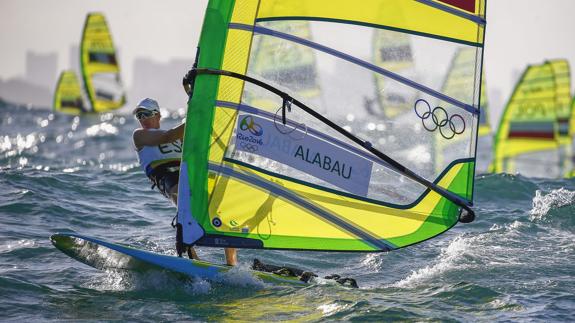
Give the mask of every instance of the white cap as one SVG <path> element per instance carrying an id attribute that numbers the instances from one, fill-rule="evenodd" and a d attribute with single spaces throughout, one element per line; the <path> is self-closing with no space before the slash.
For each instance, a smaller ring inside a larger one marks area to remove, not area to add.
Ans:
<path id="1" fill-rule="evenodd" d="M 139 103 L 133 111 L 132 113 L 135 114 L 138 110 L 142 109 L 152 111 L 160 111 L 157 101 L 149 98 L 145 98 Z"/>

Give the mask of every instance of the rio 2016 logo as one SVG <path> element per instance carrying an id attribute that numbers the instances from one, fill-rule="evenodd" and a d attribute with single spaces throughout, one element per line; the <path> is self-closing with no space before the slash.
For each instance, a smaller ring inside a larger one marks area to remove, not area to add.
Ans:
<path id="1" fill-rule="evenodd" d="M 240 129 L 244 131 L 249 131 L 252 135 L 257 136 L 262 136 L 263 132 L 263 128 L 258 124 L 255 122 L 253 117 L 248 115 L 243 118 L 240 123 Z"/>

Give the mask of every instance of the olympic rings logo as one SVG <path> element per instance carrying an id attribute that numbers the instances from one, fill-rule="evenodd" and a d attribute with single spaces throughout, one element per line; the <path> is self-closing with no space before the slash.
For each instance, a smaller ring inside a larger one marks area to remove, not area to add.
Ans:
<path id="1" fill-rule="evenodd" d="M 240 142 L 239 145 L 241 149 L 247 152 L 254 153 L 258 151 L 258 147 L 257 145 L 249 144 L 251 143 Z"/>
<path id="2" fill-rule="evenodd" d="M 248 115 L 244 117 L 240 123 L 240 129 L 244 131 L 247 130 L 253 135 L 256 136 L 261 136 L 263 133 L 263 129 L 260 125 L 255 122 L 253 117 Z"/>
<path id="3" fill-rule="evenodd" d="M 439 106 L 432 109 L 429 103 L 425 99 L 420 99 L 415 102 L 414 109 L 415 113 L 422 121 L 423 126 L 427 131 L 432 132 L 438 129 L 442 137 L 448 140 L 453 138 L 456 135 L 462 134 L 466 128 L 465 120 L 461 115 L 457 114 L 449 115 L 445 109 Z"/>

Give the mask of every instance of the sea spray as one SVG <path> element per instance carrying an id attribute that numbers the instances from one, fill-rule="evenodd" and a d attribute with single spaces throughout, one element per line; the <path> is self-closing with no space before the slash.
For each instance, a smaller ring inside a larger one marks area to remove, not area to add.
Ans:
<path id="1" fill-rule="evenodd" d="M 543 194 L 541 190 L 537 190 L 533 199 L 532 208 L 529 213 L 531 215 L 530 219 L 531 221 L 543 218 L 550 210 L 573 204 L 575 201 L 575 191 L 570 191 L 564 188 L 552 190 L 549 194 Z"/>
<path id="2" fill-rule="evenodd" d="M 461 236 L 457 236 L 446 248 L 442 249 L 441 253 L 438 257 L 438 262 L 433 265 L 429 265 L 416 271 L 412 271 L 410 275 L 404 279 L 394 284 L 393 287 L 406 288 L 413 287 L 420 283 L 424 282 L 455 268 L 461 269 L 465 264 L 463 263 L 459 264 L 461 259 L 467 252 L 470 247 L 471 247 L 473 238 L 468 238 Z"/>

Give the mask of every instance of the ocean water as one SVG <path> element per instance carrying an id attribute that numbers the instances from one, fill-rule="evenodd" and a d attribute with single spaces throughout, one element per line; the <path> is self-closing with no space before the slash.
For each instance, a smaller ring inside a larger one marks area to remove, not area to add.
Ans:
<path id="1" fill-rule="evenodd" d="M 575 181 L 535 179 L 512 175 L 490 175 L 477 178 L 475 196 L 477 220 L 470 224 L 460 224 L 446 234 L 418 245 L 388 253 L 366 254 L 239 250 L 239 266 L 227 280 L 219 283 L 181 278 L 167 273 L 138 274 L 100 271 L 73 260 L 52 246 L 48 237 L 55 232 L 73 232 L 131 245 L 160 253 L 172 254 L 175 234 L 170 224 L 176 209 L 157 192 L 152 192 L 147 181 L 136 164 L 136 156 L 131 145 L 131 134 L 137 123 L 132 117 L 110 114 L 82 117 L 55 115 L 46 110 L 0 104 L 0 272 L 0 321 L 57 321 L 61 320 L 126 321 L 276 321 L 283 320 L 312 321 L 535 321 L 548 322 L 573 321 L 575 317 Z M 299 266 L 322 275 L 336 273 L 356 278 L 361 288 L 350 289 L 328 284 L 313 285 L 302 289 L 264 284 L 248 275 L 247 269 L 255 257 L 271 263 Z M 222 249 L 198 248 L 199 256 L 212 262 L 224 262 Z M 162 122 L 167 126 L 173 126 L 182 118 L 180 110 Z"/>

